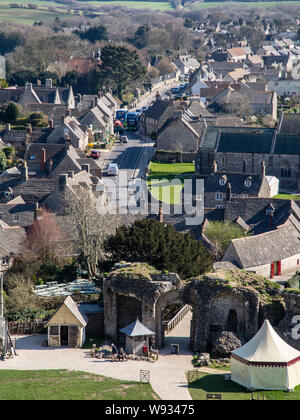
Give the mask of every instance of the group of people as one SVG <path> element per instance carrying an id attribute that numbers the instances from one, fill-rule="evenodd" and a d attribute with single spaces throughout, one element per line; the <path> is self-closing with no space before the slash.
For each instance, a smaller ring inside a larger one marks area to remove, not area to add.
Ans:
<path id="1" fill-rule="evenodd" d="M 127 355 L 125 351 L 122 346 L 119 351 L 114 343 L 111 343 L 111 354 L 112 358 L 111 361 L 113 362 L 117 360 L 117 359 L 120 361 L 127 361 Z"/>

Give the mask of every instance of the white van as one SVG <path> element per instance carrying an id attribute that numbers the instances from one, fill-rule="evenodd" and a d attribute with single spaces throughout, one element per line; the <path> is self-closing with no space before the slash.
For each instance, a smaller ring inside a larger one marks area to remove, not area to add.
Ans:
<path id="1" fill-rule="evenodd" d="M 119 169 L 117 164 L 115 163 L 111 163 L 110 165 L 109 163 L 108 170 L 108 175 L 113 176 L 117 176 L 119 172 Z"/>

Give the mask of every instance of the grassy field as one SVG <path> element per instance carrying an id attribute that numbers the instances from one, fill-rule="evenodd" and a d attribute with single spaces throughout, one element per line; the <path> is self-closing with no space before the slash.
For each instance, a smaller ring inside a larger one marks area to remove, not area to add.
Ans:
<path id="1" fill-rule="evenodd" d="M 273 197 L 274 198 L 278 199 L 293 200 L 300 200 L 300 195 L 286 194 L 279 194 Z"/>
<path id="2" fill-rule="evenodd" d="M 195 165 L 192 163 L 175 163 L 175 164 L 151 162 L 150 171 L 148 178 L 148 187 L 153 197 L 169 204 L 181 204 L 181 193 L 183 186 L 184 179 L 189 177 L 195 172 Z M 173 185 L 168 184 L 171 180 Z"/>
<path id="3" fill-rule="evenodd" d="M 195 10 L 213 8 L 217 8 L 221 7 L 223 8 L 228 7 L 233 8 L 237 6 L 245 8 L 256 7 L 267 9 L 274 6 L 281 5 L 300 5 L 300 1 L 294 0 L 296 1 L 282 1 L 276 2 L 278 1 L 250 2 L 196 2 L 190 7 L 188 8 L 191 10 Z"/>
<path id="4" fill-rule="evenodd" d="M 5 3 L 0 0 L 0 21 L 13 22 L 29 25 L 31 25 L 36 21 L 41 21 L 46 22 L 50 20 L 53 21 L 56 17 L 65 18 L 69 18 L 73 16 L 67 13 L 66 9 L 61 9 L 61 12 L 57 11 L 53 11 L 47 10 L 47 6 L 39 6 L 44 8 L 43 10 L 37 9 L 16 8 L 12 8 L 8 7 Z M 37 1 L 33 1 L 33 3 L 37 3 Z"/>
<path id="5" fill-rule="evenodd" d="M 251 392 L 246 390 L 247 389 L 231 381 L 225 381 L 223 374 L 213 374 L 199 373 L 199 379 L 189 383 L 189 390 L 193 400 L 206 400 L 206 393 L 213 393 L 222 394 L 222 400 L 250 400 L 251 396 Z M 282 391 L 259 391 L 260 400 L 264 394 L 266 400 L 300 400 L 300 386 L 296 387 L 294 392 L 289 393 Z M 257 398 L 258 391 L 253 394 Z"/>
<path id="6" fill-rule="evenodd" d="M 172 4 L 166 1 L 164 2 L 140 1 L 136 1 L 132 0 L 132 1 L 121 0 L 105 1 L 90 0 L 85 2 L 83 2 L 93 6 L 98 7 L 106 6 L 110 5 L 127 7 L 139 9 L 144 9 L 157 10 L 164 11 L 173 10 Z"/>
<path id="7" fill-rule="evenodd" d="M 143 384 L 126 381 L 121 381 L 105 377 L 82 372 L 77 372 L 64 370 L 18 371 L 2 370 L 0 373 L 0 400 L 150 400 L 159 399 L 149 384 Z"/>

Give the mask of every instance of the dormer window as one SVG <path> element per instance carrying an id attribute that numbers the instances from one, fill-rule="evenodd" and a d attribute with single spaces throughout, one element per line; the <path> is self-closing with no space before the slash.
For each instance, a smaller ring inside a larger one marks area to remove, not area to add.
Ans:
<path id="1" fill-rule="evenodd" d="M 251 176 L 247 178 L 244 183 L 245 187 L 249 188 L 251 186 L 252 182 L 252 177 Z"/>
<path id="2" fill-rule="evenodd" d="M 222 187 L 223 186 L 225 185 L 227 181 L 227 177 L 225 175 L 221 177 L 219 181 L 219 183 Z"/>

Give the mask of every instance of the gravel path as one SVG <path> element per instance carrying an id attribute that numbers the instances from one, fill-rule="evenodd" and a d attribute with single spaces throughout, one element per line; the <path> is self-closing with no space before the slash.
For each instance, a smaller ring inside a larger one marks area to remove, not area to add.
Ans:
<path id="1" fill-rule="evenodd" d="M 191 361 L 192 355 L 182 344 L 182 354 L 174 355 L 169 355 L 169 347 L 165 347 L 160 353 L 159 360 L 154 363 L 139 361 L 117 362 L 113 363 L 109 360 L 94 359 L 90 358 L 89 351 L 81 349 L 55 348 L 43 348 L 41 345 L 46 336 L 40 335 L 35 335 L 31 336 L 21 336 L 17 337 L 17 350 L 18 356 L 0 363 L 0 369 L 26 370 L 55 369 L 62 369 L 77 370 L 111 377 L 122 380 L 126 380 L 139 381 L 139 373 L 140 369 L 150 370 L 150 381 L 154 391 L 164 400 L 189 400 L 191 399 L 188 389 L 185 373 L 192 368 Z M 168 346 L 172 343 L 178 343 L 178 333 L 182 334 L 182 329 L 188 338 L 190 329 L 187 330 L 190 320 L 188 314 L 181 323 L 172 332 L 166 340 Z"/>

